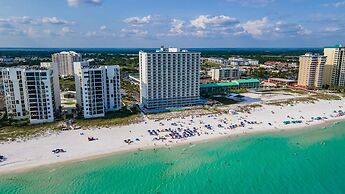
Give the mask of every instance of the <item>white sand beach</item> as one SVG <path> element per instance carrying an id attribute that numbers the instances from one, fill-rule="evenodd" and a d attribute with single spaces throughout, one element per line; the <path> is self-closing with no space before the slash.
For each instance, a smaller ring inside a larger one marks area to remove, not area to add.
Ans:
<path id="1" fill-rule="evenodd" d="M 85 130 L 64 131 L 57 134 L 48 134 L 31 140 L 5 143 L 0 145 L 0 155 L 6 156 L 7 160 L 0 163 L 0 173 L 7 173 L 13 171 L 19 171 L 41 166 L 64 162 L 89 159 L 101 156 L 107 154 L 166 146 L 178 145 L 234 135 L 245 135 L 259 132 L 276 131 L 297 129 L 316 125 L 338 120 L 345 118 L 339 111 L 344 110 L 345 100 L 336 100 L 332 101 L 320 100 L 314 103 L 300 103 L 284 107 L 265 104 L 265 101 L 280 99 L 276 96 L 261 96 L 260 102 L 255 102 L 262 105 L 248 112 L 233 112 L 240 106 L 246 106 L 246 103 L 221 107 L 229 113 L 210 114 L 201 116 L 191 116 L 161 120 L 159 121 L 146 118 L 143 122 L 126 126 L 120 126 L 105 128 L 96 128 Z M 189 132 L 185 132 L 185 136 L 195 136 L 177 139 L 173 139 L 168 132 L 176 130 L 182 136 L 185 129 L 189 129 Z M 51 151 L 58 148 L 65 149 L 65 153 L 55 154 Z M 149 134 L 148 130 L 155 130 L 158 136 Z M 253 99 L 259 96 L 248 93 L 248 97 Z M 99 139 L 94 141 L 89 141 L 87 137 L 94 137 Z M 129 144 L 123 141 L 128 139 L 132 139 L 133 143 Z M 165 137 L 165 140 L 153 140 L 153 138 Z M 280 98 L 294 98 L 294 95 Z M 290 121 L 290 124 L 284 124 L 283 121 Z M 240 126 L 242 122 L 245 126 Z M 204 126 L 209 124 L 208 128 Z M 177 115 L 181 113 L 176 112 Z"/>

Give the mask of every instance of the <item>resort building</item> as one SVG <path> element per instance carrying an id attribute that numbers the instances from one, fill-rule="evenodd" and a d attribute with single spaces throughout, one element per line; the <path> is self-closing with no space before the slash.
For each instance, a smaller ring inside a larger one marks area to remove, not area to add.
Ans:
<path id="1" fill-rule="evenodd" d="M 344 87 L 345 85 L 345 45 L 335 45 L 337 46 L 325 47 L 324 50 L 324 56 L 327 57 L 326 60 L 324 71 L 324 79 L 323 81 L 324 85 L 333 86 L 337 86 Z"/>
<path id="2" fill-rule="evenodd" d="M 121 102 L 120 79 L 120 67 L 116 65 L 110 66 L 97 66 L 93 60 L 81 62 L 75 62 L 74 66 L 76 89 L 76 93 L 77 105 L 81 111 L 84 118 L 93 118 L 104 117 L 106 112 L 111 112 L 116 111 L 121 109 Z"/>
<path id="3" fill-rule="evenodd" d="M 56 64 L 57 64 L 58 68 L 59 75 L 62 77 L 73 76 L 74 74 L 74 70 L 73 63 L 82 61 L 82 57 L 81 54 L 71 51 L 68 52 L 64 51 L 62 52 L 53 54 L 52 57 L 52 62 Z"/>
<path id="4" fill-rule="evenodd" d="M 221 80 L 228 80 L 239 79 L 241 75 L 240 69 L 238 68 L 232 68 L 228 67 L 230 68 L 215 68 L 210 70 L 210 73 L 212 77 L 212 80 L 220 81 Z"/>
<path id="5" fill-rule="evenodd" d="M 282 78 L 269 78 L 268 81 L 269 83 L 273 83 L 277 85 L 278 86 L 292 86 L 297 84 L 297 80 L 286 79 Z"/>
<path id="6" fill-rule="evenodd" d="M 206 61 L 212 63 L 223 65 L 228 65 L 228 60 L 224 59 L 225 58 L 216 57 L 212 57 L 210 58 L 203 58 L 203 61 Z"/>
<path id="7" fill-rule="evenodd" d="M 300 62 L 299 66 L 298 85 L 303 87 L 310 88 L 321 88 L 323 84 L 324 69 L 325 61 L 326 63 L 326 58 L 327 57 L 316 54 L 307 53 L 307 54 L 300 56 L 299 61 Z"/>
<path id="8" fill-rule="evenodd" d="M 224 93 L 232 91 L 230 90 L 247 89 L 256 89 L 260 87 L 260 80 L 256 79 L 238 79 L 240 80 L 236 80 L 229 82 L 223 82 L 215 83 L 201 84 L 200 87 L 200 91 L 202 95 L 225 94 Z"/>
<path id="9" fill-rule="evenodd" d="M 232 57 L 228 59 L 228 64 L 234 66 L 254 66 L 259 64 L 259 61 L 258 60 L 250 59 L 240 58 L 234 57 Z"/>
<path id="10" fill-rule="evenodd" d="M 52 63 L 42 63 L 41 67 L 29 68 L 22 67 L 18 68 L 3 68 L 2 71 L 4 93 L 8 117 L 14 119 L 29 119 L 30 124 L 34 124 L 52 122 L 59 113 L 61 104 L 60 99 L 60 89 L 57 70 Z"/>
<path id="11" fill-rule="evenodd" d="M 197 105 L 201 103 L 200 98 L 200 54 L 199 52 L 192 52 L 185 50 L 181 50 L 177 48 L 165 48 L 163 47 L 155 52 L 139 52 L 140 83 L 140 95 L 141 107 L 148 109 L 162 109 Z"/>

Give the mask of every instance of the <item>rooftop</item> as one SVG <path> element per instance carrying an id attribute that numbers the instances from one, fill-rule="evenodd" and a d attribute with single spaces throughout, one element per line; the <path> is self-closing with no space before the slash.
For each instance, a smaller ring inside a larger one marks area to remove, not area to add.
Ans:
<path id="1" fill-rule="evenodd" d="M 204 84 L 200 84 L 201 89 L 202 88 L 219 87 L 225 87 L 238 86 L 240 84 L 256 83 L 260 83 L 261 82 L 257 79 L 238 79 L 240 80 L 235 80 L 231 82 L 224 82 L 214 83 Z"/>
<path id="2" fill-rule="evenodd" d="M 234 82 L 222 82 L 218 83 L 214 83 L 204 84 L 200 84 L 200 87 L 203 88 L 218 87 L 227 87 L 234 86 L 238 86 L 238 84 Z"/>
<path id="3" fill-rule="evenodd" d="M 253 83 L 260 83 L 260 80 L 256 79 L 241 79 L 233 81 L 236 82 L 240 84 Z"/>

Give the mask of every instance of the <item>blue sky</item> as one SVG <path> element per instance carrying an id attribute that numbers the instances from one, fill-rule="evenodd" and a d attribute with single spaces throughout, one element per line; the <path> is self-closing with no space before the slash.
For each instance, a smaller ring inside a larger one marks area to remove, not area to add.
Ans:
<path id="1" fill-rule="evenodd" d="M 246 47 L 321 47 L 345 42 L 345 22 L 344 18 L 345 0 L 328 1 L 324 0 L 169 0 L 35 0 L 0 0 L 0 47 L 129 47 L 158 47 L 162 45 L 182 47 L 227 47 L 231 48 Z"/>

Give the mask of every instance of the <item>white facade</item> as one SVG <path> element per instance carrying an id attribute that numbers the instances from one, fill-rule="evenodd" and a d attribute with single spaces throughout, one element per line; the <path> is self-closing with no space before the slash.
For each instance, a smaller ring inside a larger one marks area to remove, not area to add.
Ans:
<path id="1" fill-rule="evenodd" d="M 223 58 L 218 58 L 212 57 L 210 58 L 202 58 L 205 60 L 212 63 L 215 63 L 223 65 L 228 65 L 229 62 L 227 62 L 229 61 Z"/>
<path id="2" fill-rule="evenodd" d="M 253 65 L 254 66 L 259 64 L 259 61 L 257 60 L 252 59 L 248 59 L 240 58 L 232 57 L 228 59 L 228 63 L 229 65 L 238 66 L 249 66 Z"/>
<path id="3" fill-rule="evenodd" d="M 189 106 L 195 105 L 200 103 L 200 53 L 196 52 L 191 52 L 174 48 L 162 48 L 154 52 L 139 52 L 140 83 L 140 96 L 141 106 L 150 109 L 158 109 L 178 107 Z"/>
<path id="4" fill-rule="evenodd" d="M 120 66 L 96 66 L 93 61 L 86 61 L 84 62 L 75 62 L 74 65 L 76 88 L 76 93 L 77 103 L 81 109 L 84 118 L 91 118 L 104 117 L 107 112 L 121 110 L 121 102 L 120 79 Z"/>
<path id="5" fill-rule="evenodd" d="M 212 80 L 217 80 L 215 81 L 224 80 L 228 80 L 239 79 L 241 75 L 240 69 L 238 68 L 215 68 L 210 70 L 210 73 L 212 77 Z"/>
<path id="6" fill-rule="evenodd" d="M 47 68 L 43 67 L 31 68 L 3 68 L 2 71 L 4 92 L 7 112 L 9 118 L 20 119 L 28 118 L 31 124 L 45 123 L 54 121 L 54 119 L 60 108 L 60 91 L 57 74 L 50 66 Z"/>
<path id="7" fill-rule="evenodd" d="M 75 62 L 79 62 L 83 59 L 82 58 L 81 54 L 71 51 L 68 52 L 64 51 L 65 52 L 56 53 L 52 55 L 52 62 L 58 65 L 58 70 L 59 74 L 61 77 L 72 76 L 74 75 L 74 70 L 73 63 Z"/>

